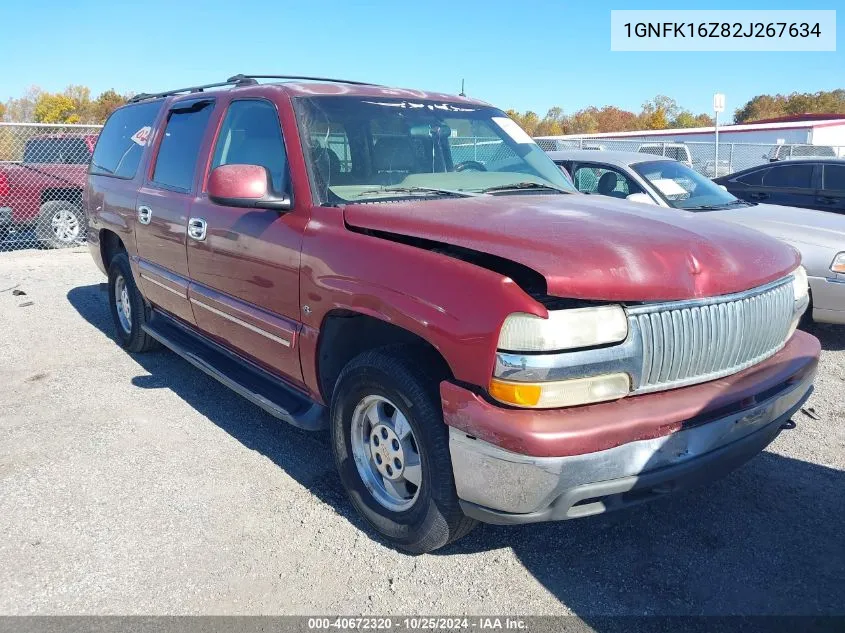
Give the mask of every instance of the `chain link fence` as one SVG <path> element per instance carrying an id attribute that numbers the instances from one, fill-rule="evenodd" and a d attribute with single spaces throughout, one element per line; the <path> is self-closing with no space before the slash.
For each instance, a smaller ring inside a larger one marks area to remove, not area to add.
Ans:
<path id="1" fill-rule="evenodd" d="M 77 245 L 85 240 L 85 217 L 81 202 L 88 166 L 101 126 L 85 125 L 12 123 L 0 122 L 0 251 L 24 248 L 58 248 Z M 719 144 L 717 160 L 715 142 L 686 142 L 656 141 L 648 138 L 542 137 L 536 139 L 540 147 L 547 151 L 569 149 L 612 150 L 647 153 L 671 158 L 685 162 L 707 177 L 713 178 L 772 161 L 800 157 L 824 157 L 845 156 L 845 147 L 723 142 Z M 486 165 L 507 158 L 509 150 L 499 138 L 454 136 L 449 139 L 453 162 L 475 161 Z M 348 165 L 351 157 L 345 137 L 330 135 L 329 145 L 339 157 L 342 165 Z"/>
<path id="2" fill-rule="evenodd" d="M 101 126 L 89 125 L 18 124 L 0 122 L 0 251 L 27 248 L 60 248 L 81 244 L 85 238 L 85 216 L 82 206 L 82 192 L 86 182 L 88 166 Z"/>
<path id="3" fill-rule="evenodd" d="M 717 160 L 715 142 L 687 142 L 655 141 L 647 137 L 618 139 L 602 137 L 569 137 L 563 138 L 542 137 L 535 139 L 540 147 L 546 151 L 575 149 L 622 151 L 647 153 L 670 158 L 686 163 L 707 177 L 714 178 L 773 161 L 813 157 L 826 158 L 845 156 L 845 147 L 821 146 L 802 144 L 778 144 L 719 142 Z"/>

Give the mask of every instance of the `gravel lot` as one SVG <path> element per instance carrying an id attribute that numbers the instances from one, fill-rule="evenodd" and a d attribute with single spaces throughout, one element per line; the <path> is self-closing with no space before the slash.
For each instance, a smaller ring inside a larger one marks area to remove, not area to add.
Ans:
<path id="1" fill-rule="evenodd" d="M 784 432 L 768 451 L 716 485 L 622 513 L 572 522 L 511 528 L 483 526 L 456 545 L 432 555 L 407 557 L 371 539 L 347 502 L 333 469 L 327 436 L 309 434 L 281 424 L 167 351 L 130 357 L 113 342 L 102 277 L 84 248 L 58 252 L 20 251 L 0 254 L 0 614 L 292 614 L 297 613 L 576 614 L 589 624 L 596 616 L 626 614 L 845 614 L 845 400 L 845 329 L 817 328 L 824 350 L 817 390 L 809 403 L 821 419 L 798 413 L 796 429 Z"/>

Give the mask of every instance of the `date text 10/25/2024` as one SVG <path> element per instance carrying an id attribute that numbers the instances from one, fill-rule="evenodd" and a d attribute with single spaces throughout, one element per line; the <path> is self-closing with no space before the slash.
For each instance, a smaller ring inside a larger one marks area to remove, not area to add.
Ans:
<path id="1" fill-rule="evenodd" d="M 486 616 L 470 617 L 465 616 L 455 617 L 423 617 L 316 617 L 308 618 L 307 625 L 308 629 L 317 631 L 340 630 L 378 630 L 411 631 L 423 630 L 440 631 L 490 630 L 518 630 L 527 631 L 529 627 L 525 619 L 517 617 L 490 617 Z"/>

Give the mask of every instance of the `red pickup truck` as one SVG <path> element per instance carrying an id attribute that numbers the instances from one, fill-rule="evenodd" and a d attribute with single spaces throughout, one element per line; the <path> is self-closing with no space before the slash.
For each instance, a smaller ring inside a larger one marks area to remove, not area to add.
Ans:
<path id="1" fill-rule="evenodd" d="M 139 96 L 108 119 L 95 150 L 85 197 L 91 255 L 108 277 L 109 299 L 117 340 L 129 352 L 141 352 L 161 343 L 278 418 L 307 429 L 330 429 L 335 463 L 352 504 L 385 541 L 410 552 L 429 552 L 468 533 L 477 520 L 507 524 L 576 518 L 628 506 L 723 475 L 765 448 L 809 396 L 819 356 L 819 341 L 795 328 L 808 303 L 807 280 L 796 250 L 760 233 L 706 218 L 578 193 L 544 152 L 502 111 L 474 99 L 334 80 L 240 75 L 220 84 Z"/>
<path id="2" fill-rule="evenodd" d="M 34 136 L 26 140 L 21 163 L 0 163 L 0 236 L 12 228 L 18 231 L 31 227 L 35 229 L 38 241 L 46 247 L 61 247 L 80 242 L 84 237 L 84 213 L 81 205 L 82 193 L 87 177 L 87 168 L 98 136 L 89 134 L 55 134 Z"/>

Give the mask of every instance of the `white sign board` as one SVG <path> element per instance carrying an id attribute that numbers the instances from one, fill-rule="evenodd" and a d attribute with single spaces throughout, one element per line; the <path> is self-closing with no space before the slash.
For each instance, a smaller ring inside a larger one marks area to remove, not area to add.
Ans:
<path id="1" fill-rule="evenodd" d="M 687 195 L 689 192 L 674 180 L 666 178 L 655 178 L 648 181 L 657 188 L 658 188 L 661 193 L 670 198 Z"/>
<path id="2" fill-rule="evenodd" d="M 722 93 L 716 93 L 713 97 L 713 108 L 714 112 L 719 113 L 724 112 L 725 108 L 725 95 Z"/>

